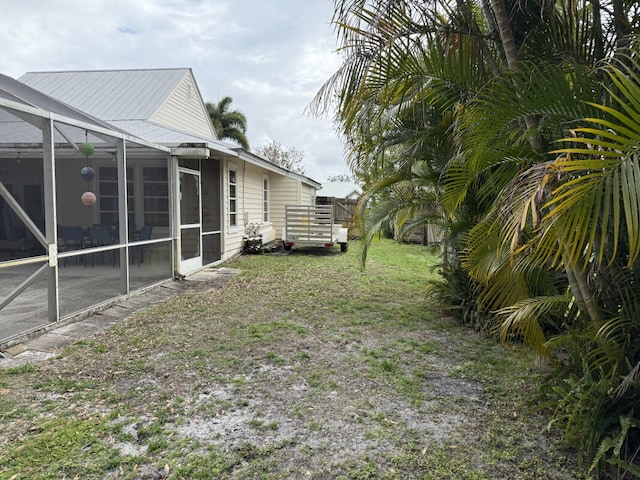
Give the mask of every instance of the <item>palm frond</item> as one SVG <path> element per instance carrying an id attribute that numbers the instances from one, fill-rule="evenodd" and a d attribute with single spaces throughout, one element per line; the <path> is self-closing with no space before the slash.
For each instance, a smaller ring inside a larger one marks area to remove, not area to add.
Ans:
<path id="1" fill-rule="evenodd" d="M 510 306 L 500 309 L 496 313 L 500 320 L 494 327 L 503 342 L 510 340 L 513 335 L 520 336 L 537 351 L 539 355 L 547 359 L 551 358 L 546 336 L 544 332 L 541 320 L 545 315 L 553 314 L 561 315 L 567 308 L 571 299 L 569 294 L 528 298 Z"/>
<path id="2" fill-rule="evenodd" d="M 613 393 L 614 399 L 619 399 L 625 395 L 633 385 L 640 382 L 640 362 L 638 362 L 631 370 L 622 380 L 616 389 Z"/>

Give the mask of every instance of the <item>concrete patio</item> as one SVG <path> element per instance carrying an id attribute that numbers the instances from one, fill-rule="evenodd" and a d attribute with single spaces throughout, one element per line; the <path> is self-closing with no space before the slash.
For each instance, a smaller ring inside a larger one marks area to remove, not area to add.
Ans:
<path id="1" fill-rule="evenodd" d="M 204 293 L 215 290 L 234 276 L 239 270 L 224 267 L 215 269 L 204 269 L 179 281 L 166 281 L 147 290 L 130 296 L 91 314 L 74 318 L 45 327 L 36 334 L 24 337 L 19 340 L 4 346 L 0 345 L 0 368 L 9 368 L 42 361 L 54 356 L 63 348 L 81 339 L 88 338 L 116 323 L 122 321 L 138 311 L 177 295 L 188 293 Z M 23 305 L 25 318 L 28 318 L 26 306 Z"/>

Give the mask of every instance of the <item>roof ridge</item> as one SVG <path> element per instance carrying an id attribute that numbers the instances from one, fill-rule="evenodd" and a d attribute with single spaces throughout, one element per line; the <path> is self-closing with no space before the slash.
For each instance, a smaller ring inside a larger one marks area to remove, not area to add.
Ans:
<path id="1" fill-rule="evenodd" d="M 140 71 L 140 72 L 163 71 L 186 71 L 191 70 L 191 67 L 162 67 L 158 68 L 139 68 L 107 69 L 92 69 L 70 70 L 51 70 L 33 71 L 25 72 L 25 74 L 48 74 L 71 73 L 86 73 L 125 72 L 135 72 Z"/>

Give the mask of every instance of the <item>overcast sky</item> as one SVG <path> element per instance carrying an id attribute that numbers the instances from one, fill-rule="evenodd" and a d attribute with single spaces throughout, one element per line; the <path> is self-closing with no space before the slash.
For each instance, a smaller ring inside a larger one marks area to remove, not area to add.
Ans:
<path id="1" fill-rule="evenodd" d="M 340 65 L 333 29 L 330 25 L 334 0 L 1 0 L 3 27 L 0 31 L 0 73 L 16 78 L 31 71 L 191 67 L 204 100 L 216 102 L 225 95 L 233 98 L 232 108 L 242 111 L 248 118 L 248 139 L 253 149 L 274 139 L 287 146 L 304 151 L 305 174 L 319 181 L 325 181 L 329 175 L 348 172 L 344 159 L 343 147 L 330 120 L 310 117 L 304 111 L 321 86 Z"/>

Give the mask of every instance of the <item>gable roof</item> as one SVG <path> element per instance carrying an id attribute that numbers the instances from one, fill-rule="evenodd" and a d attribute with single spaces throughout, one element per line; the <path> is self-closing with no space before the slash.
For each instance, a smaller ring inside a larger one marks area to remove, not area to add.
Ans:
<path id="1" fill-rule="evenodd" d="M 100 125 L 164 147 L 207 148 L 214 154 L 227 158 L 236 157 L 288 177 L 296 179 L 317 189 L 321 184 L 309 177 L 291 172 L 238 147 L 227 145 L 217 140 L 209 116 L 190 68 L 167 69 L 33 72 L 24 74 L 18 81 L 0 75 L 12 88 L 3 89 L 2 78 L 0 78 L 0 142 L 14 142 L 26 141 L 27 136 L 34 137 L 34 128 L 21 122 L 14 122 L 15 118 L 2 110 L 2 98 L 47 110 L 50 103 L 54 113 L 61 109 L 67 109 Z M 23 101 L 12 90 L 28 92 L 38 98 L 38 102 Z M 28 128 L 24 132 L 17 127 Z"/>
<path id="2" fill-rule="evenodd" d="M 172 144 L 192 142 L 198 139 L 202 141 L 216 141 L 216 137 L 198 88 L 190 68 L 168 68 L 161 69 L 31 72 L 25 74 L 18 79 L 29 86 L 52 97 L 98 118 L 125 129 L 150 141 Z M 155 138 L 145 138 L 144 133 L 148 131 L 155 131 Z M 157 129 L 167 127 L 167 131 L 160 134 Z M 192 139 L 185 139 L 184 134 L 192 135 Z"/>
<path id="3" fill-rule="evenodd" d="M 127 139 L 135 142 L 144 144 L 145 140 L 134 136 L 129 133 L 111 124 L 79 110 L 32 88 L 10 77 L 0 74 L 0 144 L 6 145 L 15 145 L 42 144 L 42 130 L 34 122 L 36 118 L 51 118 L 67 125 L 63 130 L 58 124 L 54 132 L 54 142 L 59 143 L 79 143 L 86 139 L 86 130 L 97 132 L 110 136 Z M 105 143 L 104 136 L 97 137 L 93 136 L 91 141 Z M 164 149 L 159 145 L 154 145 L 153 148 Z"/>
<path id="4" fill-rule="evenodd" d="M 340 198 L 346 199 L 355 196 L 362 196 L 362 190 L 355 182 L 323 182 L 320 190 L 317 194 L 318 196 Z"/>
<path id="5" fill-rule="evenodd" d="M 61 115 L 79 121 L 95 125 L 95 126 L 116 130 L 119 130 L 106 122 L 57 100 L 8 76 L 0 74 L 0 97 L 24 105 Z"/>

